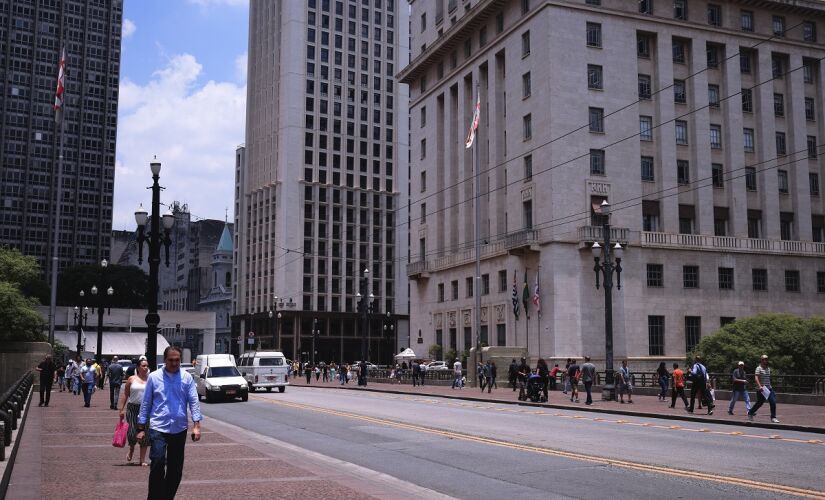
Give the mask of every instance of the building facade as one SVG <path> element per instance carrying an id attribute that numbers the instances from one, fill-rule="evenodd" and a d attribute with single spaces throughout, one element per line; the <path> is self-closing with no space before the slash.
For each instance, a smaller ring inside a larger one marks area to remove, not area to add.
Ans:
<path id="1" fill-rule="evenodd" d="M 24 254 L 36 257 L 44 277 L 49 275 L 52 255 L 60 132 L 53 107 L 61 46 L 66 48 L 64 160 L 60 198 L 62 205 L 58 251 L 59 269 L 78 264 L 94 264 L 109 256 L 114 181 L 122 14 L 123 0 L 81 0 L 43 1 L 3 0 L 0 4 L 0 167 L 0 245 L 17 248 Z"/>
<path id="2" fill-rule="evenodd" d="M 480 340 L 487 345 L 525 346 L 533 358 L 605 357 L 604 293 L 596 288 L 590 245 L 602 236 L 601 202 L 611 204 L 611 239 L 624 245 L 622 288 L 613 290 L 613 329 L 615 358 L 630 358 L 639 370 L 665 360 L 682 360 L 698 340 L 732 319 L 769 311 L 808 315 L 820 313 L 825 302 L 825 208 L 820 186 L 825 129 L 823 45 L 816 32 L 825 25 L 825 9 L 821 2 L 679 1 L 633 0 L 536 0 L 411 1 L 411 61 L 399 77 L 410 85 L 411 155 L 409 277 L 413 344 L 460 351 L 473 343 L 474 293 L 482 293 Z M 473 149 L 463 148 L 478 89 L 482 105 L 478 135 L 480 194 L 474 197 Z M 481 277 L 474 281 L 474 200 L 481 213 Z M 532 302 L 522 303 L 525 280 L 531 300 L 538 278 L 541 313 Z M 514 292 L 520 307 L 518 320 L 513 312 Z"/>
<path id="3" fill-rule="evenodd" d="M 232 306 L 232 294 L 233 244 L 231 225 L 227 223 L 223 229 L 218 243 L 213 251 L 211 264 L 207 274 L 200 277 L 200 285 L 207 285 L 208 289 L 203 293 L 199 293 L 198 311 L 214 312 L 216 324 L 215 335 L 215 353 L 230 353 L 231 340 L 230 333 Z"/>
<path id="4" fill-rule="evenodd" d="M 236 215 L 233 350 L 249 345 L 280 348 L 291 359 L 310 358 L 312 331 L 318 330 L 317 356 L 325 361 L 359 360 L 361 336 L 358 325 L 358 293 L 375 296 L 367 340 L 371 359 L 388 361 L 399 343 L 396 333 L 404 327 L 407 310 L 407 283 L 401 258 L 406 244 L 404 231 L 396 228 L 406 217 L 407 159 L 407 90 L 394 76 L 407 62 L 407 6 L 399 0 L 378 0 L 369 3 L 339 0 L 311 0 L 307 2 L 253 2 L 250 6 L 250 22 L 246 142 L 236 153 Z M 384 334 L 385 323 L 393 323 L 392 335 Z M 364 269 L 369 270 L 366 286 L 361 284 Z"/>

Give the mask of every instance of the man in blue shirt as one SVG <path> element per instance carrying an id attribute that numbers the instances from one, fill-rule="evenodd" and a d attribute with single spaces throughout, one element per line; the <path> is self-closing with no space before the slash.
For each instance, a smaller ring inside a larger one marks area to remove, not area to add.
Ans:
<path id="1" fill-rule="evenodd" d="M 200 423 L 202 419 L 195 383 L 192 377 L 188 372 L 180 370 L 181 356 L 181 349 L 172 345 L 164 350 L 164 368 L 151 373 L 148 378 L 138 418 L 138 428 L 137 441 L 143 440 L 147 424 L 150 442 L 150 454 L 151 464 L 148 495 L 148 499 L 174 499 L 181 480 L 184 460 L 184 449 L 188 425 L 187 418 L 187 404 L 193 421 L 192 441 L 199 441 L 201 436 Z"/>

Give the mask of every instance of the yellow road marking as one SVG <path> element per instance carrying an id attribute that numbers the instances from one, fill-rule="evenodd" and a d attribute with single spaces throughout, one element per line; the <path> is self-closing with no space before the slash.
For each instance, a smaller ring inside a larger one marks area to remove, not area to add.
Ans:
<path id="1" fill-rule="evenodd" d="M 253 396 L 253 398 L 272 404 L 373 423 L 379 425 L 466 441 L 531 452 L 544 455 L 554 456 L 619 468 L 679 477 L 684 477 L 772 492 L 778 492 L 808 498 L 825 499 L 825 491 L 820 491 L 768 483 L 740 478 L 722 476 L 706 473 L 602 457 L 535 446 L 526 445 L 462 433 L 438 429 L 380 418 L 362 415 L 304 404 Z"/>

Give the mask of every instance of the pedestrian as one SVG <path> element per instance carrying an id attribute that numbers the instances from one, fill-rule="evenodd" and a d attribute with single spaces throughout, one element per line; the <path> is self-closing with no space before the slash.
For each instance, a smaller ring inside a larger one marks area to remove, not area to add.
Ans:
<path id="1" fill-rule="evenodd" d="M 531 371 L 525 357 L 521 357 L 521 362 L 518 367 L 517 376 L 517 380 L 519 391 L 518 400 L 523 401 L 527 399 L 526 392 L 526 387 L 527 381 L 530 375 Z"/>
<path id="2" fill-rule="evenodd" d="M 539 358 L 537 362 L 536 372 L 539 376 L 543 394 L 544 402 L 548 401 L 549 374 L 550 373 L 549 368 L 546 362 L 543 358 Z"/>
<path id="3" fill-rule="evenodd" d="M 497 377 L 497 367 L 494 361 L 490 360 L 491 366 L 490 370 L 491 376 L 491 383 L 490 385 L 496 387 L 494 388 L 498 389 L 496 381 Z"/>
<path id="4" fill-rule="evenodd" d="M 149 439 L 145 432 L 141 440 L 137 440 L 138 428 L 138 417 L 143 399 L 146 385 L 149 374 L 149 365 L 147 360 L 143 359 L 138 361 L 135 375 L 130 376 L 123 387 L 122 396 L 119 402 L 120 407 L 119 414 L 121 418 L 125 418 L 129 426 L 127 436 L 129 447 L 129 451 L 126 458 L 127 462 L 131 463 L 134 453 L 135 446 L 139 444 L 139 463 L 143 466 L 148 466 L 146 459 L 146 455 L 149 445 Z"/>
<path id="5" fill-rule="evenodd" d="M 359 378 L 361 381 L 363 386 L 366 387 L 368 379 L 368 369 L 366 361 L 362 360 L 359 365 Z"/>
<path id="6" fill-rule="evenodd" d="M 59 389 L 59 392 L 64 392 L 66 388 L 65 367 L 61 364 L 56 367 L 56 373 L 57 381 Z"/>
<path id="7" fill-rule="evenodd" d="M 486 379 L 484 371 L 484 366 L 483 362 L 479 361 L 477 365 L 477 381 L 482 393 L 485 388 Z"/>
<path id="8" fill-rule="evenodd" d="M 701 362 L 701 356 L 695 356 L 695 361 L 690 373 L 692 385 L 690 401 L 690 405 L 688 409 L 688 413 L 693 413 L 695 401 L 698 395 L 700 400 L 700 405 L 702 399 L 707 399 L 706 393 L 707 389 L 707 370 Z M 713 407 L 711 403 L 708 407 L 708 414 L 712 415 L 713 411 Z"/>
<path id="9" fill-rule="evenodd" d="M 91 358 L 87 358 L 85 365 L 80 368 L 80 378 L 82 385 L 82 389 L 84 397 L 84 407 L 90 407 L 91 399 L 93 393 L 98 379 L 98 375 Z"/>
<path id="10" fill-rule="evenodd" d="M 304 372 L 306 379 L 306 383 L 309 385 L 311 382 L 312 372 L 312 368 L 309 362 L 306 362 L 304 366 Z"/>
<path id="11" fill-rule="evenodd" d="M 418 362 L 414 360 L 411 363 L 412 379 L 412 383 L 413 387 L 417 387 L 418 380 L 420 373 L 420 366 Z"/>
<path id="12" fill-rule="evenodd" d="M 492 385 L 493 384 L 492 380 L 492 376 L 491 369 L 492 369 L 490 359 L 485 364 L 483 372 L 485 379 L 485 386 L 486 384 L 488 394 L 491 393 Z"/>
<path id="13" fill-rule="evenodd" d="M 51 355 L 46 355 L 43 361 L 35 368 L 40 374 L 40 397 L 39 406 L 49 407 L 50 395 L 54 381 L 56 380 L 56 366 Z"/>
<path id="14" fill-rule="evenodd" d="M 760 364 L 755 371 L 755 381 L 757 388 L 757 402 L 748 412 L 748 420 L 753 421 L 754 417 L 761 406 L 768 400 L 771 416 L 771 422 L 775 423 L 779 423 L 776 412 L 776 395 L 771 385 L 771 370 L 769 366 L 768 356 L 763 354 L 760 360 Z"/>
<path id="15" fill-rule="evenodd" d="M 557 376 L 559 371 L 560 371 L 558 363 L 555 363 L 553 368 L 551 369 L 549 374 L 550 380 L 549 379 L 550 390 L 556 391 L 557 387 Z"/>
<path id="16" fill-rule="evenodd" d="M 336 378 L 338 370 L 337 365 L 333 364 L 330 366 L 329 371 L 329 376 L 328 381 L 334 381 Z"/>
<path id="17" fill-rule="evenodd" d="M 102 390 L 104 388 L 106 369 L 108 366 L 108 362 L 104 360 L 98 362 L 97 359 L 94 363 L 97 373 L 98 379 L 97 377 L 97 382 L 98 388 Z"/>
<path id="18" fill-rule="evenodd" d="M 315 381 L 318 382 L 319 382 L 319 380 L 321 372 L 320 367 L 316 365 L 314 368 L 315 377 Z"/>
<path id="19" fill-rule="evenodd" d="M 182 476 L 187 429 L 187 408 L 189 409 L 193 423 L 191 438 L 196 442 L 200 440 L 201 434 L 200 424 L 202 419 L 195 382 L 189 373 L 180 369 L 182 353 L 180 347 L 168 346 L 164 351 L 164 368 L 153 372 L 148 376 L 138 418 L 138 433 L 136 437 L 139 442 L 145 438 L 148 426 L 151 465 L 149 477 L 148 499 L 174 499 Z"/>
<path id="20" fill-rule="evenodd" d="M 344 385 L 346 383 L 348 375 L 348 369 L 349 365 L 342 365 L 340 371 L 339 375 L 340 381 L 340 385 Z"/>
<path id="21" fill-rule="evenodd" d="M 632 397 L 632 375 L 627 365 L 627 361 L 623 359 L 621 368 L 616 373 L 617 387 L 617 391 L 620 398 L 620 403 L 624 405 L 624 394 L 627 394 L 629 404 L 633 404 Z"/>
<path id="22" fill-rule="evenodd" d="M 571 358 L 567 358 L 564 370 L 562 375 L 564 379 L 563 394 L 567 394 L 571 387 L 571 381 L 568 375 L 570 365 L 573 364 L 573 360 Z"/>
<path id="23" fill-rule="evenodd" d="M 747 376 L 745 370 L 745 366 L 743 361 L 739 361 L 737 367 L 731 374 L 732 388 L 728 412 L 729 415 L 733 415 L 733 409 L 740 396 L 743 397 L 747 411 L 750 411 L 751 405 L 747 389 Z"/>
<path id="24" fill-rule="evenodd" d="M 516 390 L 516 383 L 518 371 L 518 366 L 516 362 L 515 358 L 513 358 L 508 370 L 508 380 L 514 393 Z"/>
<path id="25" fill-rule="evenodd" d="M 420 385 L 423 386 L 425 385 L 425 381 L 427 370 L 428 370 L 427 365 L 426 365 L 422 363 L 420 365 Z"/>
<path id="26" fill-rule="evenodd" d="M 123 367 L 118 361 L 118 357 L 113 355 L 112 362 L 107 368 L 106 375 L 109 381 L 110 397 L 110 408 L 116 410 L 120 395 L 120 392 L 123 379 Z"/>
<path id="27" fill-rule="evenodd" d="M 569 387 L 571 397 L 569 401 L 579 403 L 578 392 L 578 383 L 581 375 L 580 370 L 580 366 L 577 364 L 575 359 L 570 359 L 566 372 L 566 383 L 565 388 Z"/>
<path id="28" fill-rule="evenodd" d="M 71 359 L 67 365 L 65 375 L 69 386 L 69 390 L 75 395 L 79 395 L 81 387 L 79 378 L 80 368 L 80 359 L 79 356 L 77 360 Z"/>
<path id="29" fill-rule="evenodd" d="M 660 362 L 656 372 L 658 377 L 658 381 L 660 388 L 659 401 L 665 401 L 666 399 L 667 391 L 670 375 L 666 367 L 665 362 Z"/>
<path id="30" fill-rule="evenodd" d="M 685 384 L 685 374 L 679 367 L 678 363 L 673 363 L 673 371 L 671 375 L 673 381 L 672 388 L 672 398 L 670 408 L 674 408 L 677 396 L 679 396 L 683 402 L 686 410 L 688 409 L 688 402 L 684 392 Z"/>
<path id="31" fill-rule="evenodd" d="M 586 405 L 592 405 L 592 386 L 596 377 L 596 366 L 591 362 L 591 358 L 589 356 L 585 356 L 585 362 L 581 368 L 581 378 L 584 384 L 586 395 Z"/>
<path id="32" fill-rule="evenodd" d="M 456 359 L 453 365 L 454 378 L 452 386 L 452 389 L 455 389 L 457 386 L 460 390 L 462 387 L 462 365 L 460 360 Z"/>

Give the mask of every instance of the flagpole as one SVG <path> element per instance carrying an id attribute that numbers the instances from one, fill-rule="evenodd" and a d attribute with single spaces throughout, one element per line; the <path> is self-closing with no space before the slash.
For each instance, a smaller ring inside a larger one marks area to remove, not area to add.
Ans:
<path id="1" fill-rule="evenodd" d="M 56 203 L 53 236 L 51 271 L 50 308 L 49 319 L 49 331 L 48 340 L 50 344 L 54 345 L 56 314 L 56 302 L 59 260 L 59 244 L 60 222 L 62 211 L 62 175 L 64 154 L 65 104 L 65 84 L 60 80 L 65 77 L 65 48 L 64 46 L 59 57 L 58 87 L 63 84 L 63 90 L 58 88 L 59 96 L 61 100 L 60 106 L 56 110 L 56 117 L 59 127 L 59 141 L 58 162 L 56 168 Z"/>
<path id="2" fill-rule="evenodd" d="M 540 291 L 539 279 L 540 271 L 541 266 L 539 265 L 537 269 L 536 276 L 536 285 L 534 293 L 539 302 L 537 305 L 537 312 L 538 334 L 538 355 L 541 359 L 541 336 L 542 332 L 541 327 L 541 310 L 539 293 Z"/>
<path id="3" fill-rule="evenodd" d="M 480 233 L 481 229 L 480 218 L 480 195 L 479 154 L 479 137 L 476 137 L 474 150 L 475 198 L 475 229 L 474 233 L 475 243 L 475 271 L 477 288 L 474 293 L 475 299 L 475 351 L 476 355 L 473 358 L 473 364 L 472 371 L 468 370 L 469 373 L 477 373 L 476 369 L 480 354 L 480 331 L 481 287 L 480 256 L 481 249 L 480 242 Z M 477 103 L 480 107 L 480 87 L 478 81 L 476 87 Z M 474 377 L 475 383 L 472 387 L 477 387 L 480 382 Z M 478 112 L 480 117 L 480 108 Z"/>

